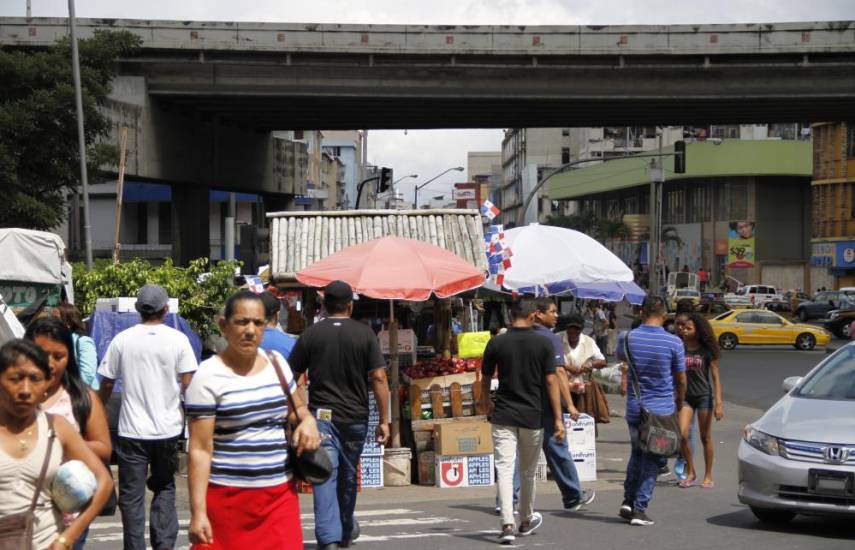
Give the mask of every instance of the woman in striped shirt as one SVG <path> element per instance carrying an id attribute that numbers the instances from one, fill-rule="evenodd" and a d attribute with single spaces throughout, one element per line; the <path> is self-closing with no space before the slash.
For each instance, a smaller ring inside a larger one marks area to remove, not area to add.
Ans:
<path id="1" fill-rule="evenodd" d="M 289 446 L 284 427 L 290 408 L 272 363 L 259 348 L 266 323 L 264 306 L 259 296 L 248 291 L 239 291 L 226 302 L 224 316 L 220 321 L 221 331 L 229 345 L 224 351 L 201 364 L 186 393 L 187 414 L 190 419 L 189 484 L 192 516 L 189 533 L 193 549 L 210 549 L 295 550 L 304 548 L 297 495 L 286 463 L 289 453 L 316 450 L 320 444 L 320 437 L 315 421 L 297 392 L 293 375 L 284 358 L 277 356 L 294 399 L 292 411 L 299 421 Z"/>

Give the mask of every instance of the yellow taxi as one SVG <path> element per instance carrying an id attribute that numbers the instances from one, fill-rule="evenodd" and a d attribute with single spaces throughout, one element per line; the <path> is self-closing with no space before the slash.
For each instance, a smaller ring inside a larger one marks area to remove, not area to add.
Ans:
<path id="1" fill-rule="evenodd" d="M 824 329 L 810 324 L 795 324 L 769 310 L 753 309 L 741 309 L 727 312 L 710 321 L 712 327 L 722 349 L 729 350 L 733 349 L 738 345 L 791 345 L 800 350 L 812 350 L 816 345 L 825 346 L 830 342 L 832 334 Z"/>

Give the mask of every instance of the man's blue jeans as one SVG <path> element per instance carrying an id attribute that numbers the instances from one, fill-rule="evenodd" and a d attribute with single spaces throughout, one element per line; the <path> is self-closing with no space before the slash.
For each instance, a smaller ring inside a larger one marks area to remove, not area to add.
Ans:
<path id="1" fill-rule="evenodd" d="M 560 441 L 555 440 L 554 436 L 555 432 L 553 416 L 549 414 L 543 414 L 544 423 L 543 448 L 548 466 L 562 495 L 563 506 L 567 507 L 575 505 L 583 497 L 577 470 L 566 440 Z"/>
<path id="2" fill-rule="evenodd" d="M 350 540 L 354 519 L 354 514 L 357 496 L 357 470 L 367 433 L 367 423 L 349 424 L 317 420 L 317 424 L 322 437 L 322 446 L 329 456 L 332 466 L 332 476 L 322 484 L 313 486 L 315 525 L 315 533 L 318 546 Z"/>
<path id="3" fill-rule="evenodd" d="M 631 421 L 627 419 L 631 442 L 631 453 L 627 467 L 626 478 L 624 484 L 624 500 L 631 503 L 634 509 L 642 512 L 646 510 L 653 495 L 660 464 L 660 456 L 644 452 L 640 449 L 639 438 L 639 420 Z"/>

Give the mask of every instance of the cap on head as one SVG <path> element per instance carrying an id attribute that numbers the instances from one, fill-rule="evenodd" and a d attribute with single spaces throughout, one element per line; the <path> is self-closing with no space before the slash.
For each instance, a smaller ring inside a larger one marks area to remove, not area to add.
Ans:
<path id="1" fill-rule="evenodd" d="M 142 314 L 149 315 L 162 311 L 168 304 L 169 298 L 167 293 L 163 287 L 153 284 L 147 284 L 140 288 L 135 306 L 136 310 Z"/>
<path id="2" fill-rule="evenodd" d="M 259 295 L 264 305 L 265 313 L 265 317 L 269 318 L 279 313 L 280 309 L 280 302 L 278 298 L 269 291 L 265 291 Z"/>
<path id="3" fill-rule="evenodd" d="M 328 297 L 338 301 L 352 301 L 353 297 L 353 291 L 351 286 L 347 283 L 340 280 L 329 283 L 325 288 L 324 293 L 325 298 Z"/>
<path id="4" fill-rule="evenodd" d="M 584 329 L 584 320 L 582 316 L 577 314 L 567 314 L 569 315 L 560 316 L 556 325 L 556 332 L 560 332 L 565 331 L 569 328 L 574 327 L 580 330 Z"/>

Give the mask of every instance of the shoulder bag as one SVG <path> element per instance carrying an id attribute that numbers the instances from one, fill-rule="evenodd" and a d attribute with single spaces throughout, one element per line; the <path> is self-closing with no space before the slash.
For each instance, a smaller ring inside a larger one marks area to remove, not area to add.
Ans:
<path id="1" fill-rule="evenodd" d="M 27 511 L 7 516 L 0 519 L 0 550 L 33 550 L 33 534 L 35 518 L 35 511 L 39 495 L 44 483 L 52 452 L 55 435 L 51 414 L 46 414 L 49 431 L 47 448 L 33 497 Z"/>
<path id="2" fill-rule="evenodd" d="M 659 456 L 669 458 L 678 456 L 680 451 L 681 435 L 678 416 L 677 412 L 667 415 L 659 415 L 651 413 L 644 405 L 642 400 L 640 386 L 635 366 L 631 356 L 629 343 L 630 331 L 624 339 L 624 352 L 634 393 L 639 403 L 640 409 L 639 444 L 642 451 Z"/>
<path id="3" fill-rule="evenodd" d="M 288 452 L 288 466 L 296 478 L 314 485 L 323 483 L 329 479 L 332 473 L 332 464 L 326 451 L 322 446 L 314 451 L 305 451 L 299 456 L 294 452 Z M 296 408 L 290 389 L 278 360 L 273 353 L 268 352 L 268 356 L 274 368 L 283 391 L 289 402 L 289 410 L 293 410 L 296 417 Z M 286 417 L 285 424 L 286 433 L 291 431 L 291 427 Z"/>

